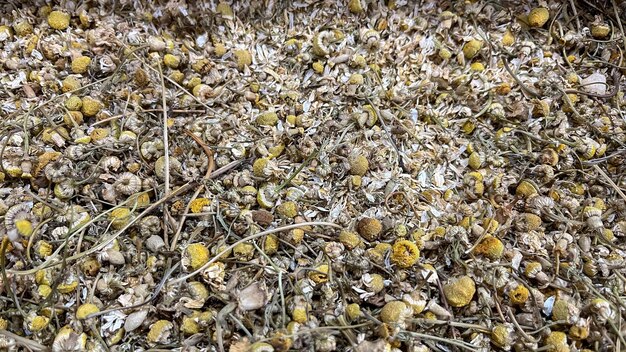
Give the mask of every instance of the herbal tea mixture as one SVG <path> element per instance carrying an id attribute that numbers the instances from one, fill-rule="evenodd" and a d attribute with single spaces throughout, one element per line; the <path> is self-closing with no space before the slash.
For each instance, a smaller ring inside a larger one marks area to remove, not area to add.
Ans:
<path id="1" fill-rule="evenodd" d="M 0 350 L 13 351 L 390 351 L 618 351 L 626 347 L 626 299 L 626 88 L 626 2 L 618 0 L 508 1 L 307 0 L 289 1 L 146 0 L 8 1 L 0 7 Z"/>

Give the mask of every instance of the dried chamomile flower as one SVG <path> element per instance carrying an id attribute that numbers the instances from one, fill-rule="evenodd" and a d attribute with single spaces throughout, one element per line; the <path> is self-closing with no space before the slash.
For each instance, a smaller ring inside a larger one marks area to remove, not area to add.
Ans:
<path id="1" fill-rule="evenodd" d="M 569 333 L 569 337 L 575 340 L 579 341 L 584 340 L 588 338 L 590 333 L 590 319 L 578 319 L 570 328 Z"/>
<path id="2" fill-rule="evenodd" d="M 550 15 L 548 9 L 544 7 L 539 7 L 532 9 L 528 15 L 527 19 L 529 27 L 534 27 L 536 28 L 543 27 L 549 19 Z"/>
<path id="3" fill-rule="evenodd" d="M 510 324 L 498 324 L 492 328 L 491 335 L 491 342 L 496 346 L 506 351 L 510 350 L 512 345 L 515 341 L 514 334 L 514 327 Z"/>
<path id="4" fill-rule="evenodd" d="M 71 66 L 72 72 L 76 74 L 81 74 L 86 73 L 92 61 L 90 57 L 84 56 L 80 56 L 72 60 Z"/>
<path id="5" fill-rule="evenodd" d="M 545 339 L 544 344 L 547 348 L 548 351 L 557 352 L 561 352 L 570 351 L 570 350 L 567 344 L 567 336 L 564 332 L 556 331 L 552 331 Z"/>
<path id="6" fill-rule="evenodd" d="M 69 27 L 70 19 L 70 15 L 62 11 L 52 11 L 47 18 L 48 23 L 51 28 L 59 30 L 64 30 Z"/>
<path id="7" fill-rule="evenodd" d="M 82 102 L 81 111 L 85 116 L 90 117 L 96 116 L 101 110 L 103 108 L 103 104 L 100 101 L 87 96 L 82 98 Z"/>
<path id="8" fill-rule="evenodd" d="M 310 271 L 308 275 L 311 280 L 318 284 L 323 283 L 328 281 L 328 276 L 330 268 L 327 264 L 322 264 L 315 267 Z"/>
<path id="9" fill-rule="evenodd" d="M 512 46 L 515 42 L 515 37 L 513 33 L 508 29 L 507 29 L 504 34 L 502 38 L 501 42 L 503 46 Z"/>
<path id="10" fill-rule="evenodd" d="M 81 86 L 81 84 L 78 78 L 74 76 L 67 76 L 62 82 L 62 91 L 64 92 L 68 92 L 78 90 Z"/>
<path id="11" fill-rule="evenodd" d="M 170 343 L 170 339 L 174 325 L 173 323 L 167 320 L 159 320 L 151 326 L 149 331 L 147 335 L 147 339 L 148 343 L 153 344 L 166 344 Z"/>
<path id="12" fill-rule="evenodd" d="M 189 208 L 192 213 L 200 213 L 204 211 L 206 207 L 210 206 L 211 202 L 208 198 L 197 198 L 190 202 L 190 208 Z"/>
<path id="13" fill-rule="evenodd" d="M 165 54 L 163 58 L 163 62 L 165 66 L 175 69 L 180 65 L 181 61 L 180 57 L 176 56 L 172 54 Z"/>
<path id="14" fill-rule="evenodd" d="M 340 233 L 338 238 L 341 243 L 349 250 L 359 247 L 362 245 L 362 241 L 359 235 L 356 233 L 345 230 L 342 230 Z"/>
<path id="15" fill-rule="evenodd" d="M 120 229 L 127 225 L 130 221 L 132 217 L 131 209 L 125 207 L 121 207 L 115 209 L 109 213 L 109 220 L 111 221 L 111 225 L 113 229 Z"/>
<path id="16" fill-rule="evenodd" d="M 367 158 L 362 155 L 358 155 L 350 158 L 349 159 L 350 174 L 354 175 L 363 176 L 366 174 L 369 168 L 369 162 Z"/>
<path id="17" fill-rule="evenodd" d="M 185 254 L 184 258 L 187 266 L 188 265 L 194 270 L 198 269 L 208 262 L 210 257 L 210 253 L 208 249 L 202 244 L 199 243 L 189 244 L 185 250 Z"/>
<path id="18" fill-rule="evenodd" d="M 13 29 L 16 35 L 23 37 L 32 33 L 33 32 L 33 28 L 31 24 L 25 19 L 18 19 L 13 25 Z"/>
<path id="19" fill-rule="evenodd" d="M 95 304 L 89 303 L 85 303 L 78 307 L 77 311 L 76 312 L 76 318 L 81 320 L 85 319 L 91 314 L 99 312 L 100 310 Z"/>
<path id="20" fill-rule="evenodd" d="M 233 249 L 233 254 L 237 260 L 241 261 L 245 261 L 244 262 L 249 260 L 253 258 L 255 248 L 252 244 L 243 242 L 245 243 L 240 243 L 236 245 Z"/>
<path id="21" fill-rule="evenodd" d="M 252 64 L 252 56 L 249 50 L 241 49 L 240 50 L 236 50 L 235 49 L 234 54 L 236 61 L 237 66 L 239 70 L 243 70 L 246 66 L 248 66 Z"/>
<path id="22" fill-rule="evenodd" d="M 37 220 L 31 211 L 33 205 L 29 201 L 24 203 L 20 203 L 8 208 L 4 216 L 4 224 L 8 237 L 11 241 L 15 241 L 21 236 L 30 236 L 37 225 Z"/>
<path id="23" fill-rule="evenodd" d="M 57 331 L 54 341 L 52 345 L 52 351 L 82 351 L 86 350 L 86 346 L 88 337 L 85 333 L 79 333 L 73 330 L 70 325 L 65 325 Z"/>
<path id="24" fill-rule="evenodd" d="M 362 315 L 361 308 L 359 304 L 357 303 L 351 303 L 346 306 L 345 310 L 346 316 L 349 320 L 349 321 L 353 321 Z"/>
<path id="25" fill-rule="evenodd" d="M 525 286 L 521 284 L 517 284 L 517 286 L 513 289 L 509 291 L 508 296 L 512 304 L 521 305 L 525 303 L 528 299 L 530 295 L 529 291 Z"/>
<path id="26" fill-rule="evenodd" d="M 257 117 L 255 121 L 256 124 L 262 126 L 274 126 L 276 125 L 278 121 L 278 117 L 276 113 L 274 112 L 264 112 Z"/>
<path id="27" fill-rule="evenodd" d="M 401 268 L 408 268 L 414 265 L 418 261 L 420 252 L 417 246 L 414 242 L 407 240 L 399 240 L 394 243 L 392 247 L 390 259 L 392 263 L 396 265 Z"/>
<path id="28" fill-rule="evenodd" d="M 28 322 L 28 329 L 33 332 L 39 332 L 45 329 L 49 324 L 50 320 L 48 317 L 37 315 L 35 315 L 30 318 Z"/>
<path id="29" fill-rule="evenodd" d="M 474 39 L 473 39 L 464 44 L 464 45 L 462 50 L 465 58 L 467 59 L 471 59 L 475 57 L 480 51 L 482 47 L 482 42 L 478 40 Z"/>
<path id="30" fill-rule="evenodd" d="M 373 273 L 375 274 L 364 274 L 361 280 L 368 291 L 376 294 L 382 291 L 385 287 L 384 278 L 379 274 Z"/>
<path id="31" fill-rule="evenodd" d="M 380 221 L 376 219 L 372 218 L 364 217 L 357 222 L 356 228 L 357 232 L 364 238 L 369 241 L 373 241 L 376 240 L 382 231 L 382 225 Z"/>
<path id="32" fill-rule="evenodd" d="M 292 201 L 286 201 L 288 202 L 284 202 L 277 206 L 276 210 L 278 214 L 282 217 L 287 218 L 293 218 L 298 215 L 298 208 L 296 203 Z"/>
<path id="33" fill-rule="evenodd" d="M 599 39 L 603 39 L 607 37 L 610 33 L 611 29 L 606 23 L 595 23 L 591 25 L 591 33 L 594 38 Z"/>
<path id="34" fill-rule="evenodd" d="M 127 195 L 131 195 L 140 191 L 141 189 L 141 178 L 135 174 L 128 172 L 124 172 L 126 173 L 121 174 L 118 179 L 115 183 L 115 189 L 122 194 Z"/>
<path id="35" fill-rule="evenodd" d="M 443 291 L 448 303 L 454 307 L 462 307 L 468 305 L 471 301 L 476 291 L 474 280 L 468 276 L 463 276 L 459 277 L 451 278 L 443 287 Z"/>
<path id="36" fill-rule="evenodd" d="M 528 198 L 538 193 L 538 190 L 534 183 L 526 179 L 523 179 L 518 185 L 516 189 L 516 195 L 521 196 L 525 198 Z"/>
<path id="37" fill-rule="evenodd" d="M 277 252 L 280 245 L 280 243 L 279 239 L 276 235 L 270 234 L 265 238 L 264 245 L 264 250 L 267 255 L 271 255 L 276 253 Z"/>
<path id="38" fill-rule="evenodd" d="M 364 0 L 349 0 L 348 4 L 348 8 L 351 12 L 356 14 L 364 12 L 364 11 L 367 6 Z"/>
<path id="39" fill-rule="evenodd" d="M 504 245 L 501 240 L 494 236 L 488 235 L 474 248 L 474 253 L 478 255 L 482 255 L 490 259 L 495 260 L 500 259 L 504 252 Z"/>
<path id="40" fill-rule="evenodd" d="M 66 100 L 64 105 L 68 110 L 77 112 L 81 109 L 82 105 L 82 100 L 79 96 L 72 95 Z M 81 115 L 81 122 L 82 120 L 82 113 Z"/>
<path id="41" fill-rule="evenodd" d="M 380 320 L 385 323 L 390 324 L 397 324 L 401 326 L 405 326 L 405 320 L 412 315 L 412 309 L 406 305 L 403 301 L 392 301 L 385 304 L 380 313 Z"/>

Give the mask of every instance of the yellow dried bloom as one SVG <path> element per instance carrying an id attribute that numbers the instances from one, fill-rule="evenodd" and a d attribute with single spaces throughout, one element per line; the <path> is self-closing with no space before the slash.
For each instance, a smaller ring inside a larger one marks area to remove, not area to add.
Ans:
<path id="1" fill-rule="evenodd" d="M 57 289 L 60 293 L 67 294 L 72 292 L 75 291 L 78 286 L 78 282 L 75 277 L 71 277 L 68 281 L 62 283 L 57 286 Z"/>
<path id="2" fill-rule="evenodd" d="M 481 62 L 475 62 L 471 64 L 470 67 L 471 70 L 476 72 L 480 72 L 484 71 L 485 67 L 484 66 Z"/>
<path id="3" fill-rule="evenodd" d="M 509 298 L 513 304 L 523 304 L 528 300 L 530 293 L 528 289 L 523 285 L 519 284 L 515 289 L 511 290 L 508 294 Z"/>
<path id="4" fill-rule="evenodd" d="M 324 69 L 324 65 L 322 62 L 318 61 L 317 61 L 312 64 L 312 66 L 313 70 L 317 73 L 319 74 L 323 73 Z"/>
<path id="5" fill-rule="evenodd" d="M 298 323 L 302 324 L 306 322 L 308 318 L 307 315 L 306 308 L 302 306 L 296 306 L 293 310 L 291 314 L 292 316 L 292 320 Z"/>
<path id="6" fill-rule="evenodd" d="M 6 319 L 0 318 L 0 330 L 6 330 L 8 327 L 8 321 Z"/>
<path id="7" fill-rule="evenodd" d="M 33 230 L 33 225 L 31 221 L 27 219 L 19 219 L 14 222 L 15 227 L 17 231 L 20 235 L 26 236 L 30 236 L 32 234 Z"/>
<path id="8" fill-rule="evenodd" d="M 95 128 L 89 135 L 90 139 L 95 142 L 103 139 L 109 136 L 110 130 L 107 128 Z"/>
<path id="9" fill-rule="evenodd" d="M 94 99 L 90 97 L 83 97 L 81 111 L 85 116 L 92 117 L 98 114 L 101 110 L 103 106 L 101 102 L 98 100 Z"/>
<path id="10" fill-rule="evenodd" d="M 270 234 L 265 239 L 264 244 L 264 248 L 265 252 L 267 255 L 271 255 L 277 252 L 278 249 L 280 244 L 278 237 L 276 235 Z"/>
<path id="11" fill-rule="evenodd" d="M 349 159 L 350 173 L 351 174 L 353 175 L 364 176 L 367 172 L 369 168 L 369 162 L 366 157 L 362 155 L 358 155 Z"/>
<path id="12" fill-rule="evenodd" d="M 444 60 L 447 60 L 451 58 L 452 57 L 452 53 L 446 48 L 441 48 L 438 53 L 439 57 Z"/>
<path id="13" fill-rule="evenodd" d="M 210 200 L 206 198 L 197 198 L 190 202 L 190 211 L 193 213 L 199 213 L 203 212 L 203 209 L 211 204 Z"/>
<path id="14" fill-rule="evenodd" d="M 606 38 L 610 33 L 610 28 L 607 24 L 601 23 L 599 24 L 593 24 L 591 27 L 591 33 L 594 38 L 601 39 Z"/>
<path id="15" fill-rule="evenodd" d="M 254 252 L 255 249 L 253 245 L 249 243 L 238 243 L 233 249 L 233 253 L 236 258 L 241 261 L 247 261 L 251 259 L 252 259 Z"/>
<path id="16" fill-rule="evenodd" d="M 49 271 L 45 270 L 38 270 L 35 274 L 35 281 L 36 283 L 41 285 L 43 284 L 47 285 L 51 285 L 52 279 L 51 273 Z"/>
<path id="17" fill-rule="evenodd" d="M 348 81 L 349 84 L 356 85 L 360 85 L 364 83 L 364 79 L 363 75 L 356 73 L 351 75 Z"/>
<path id="18" fill-rule="evenodd" d="M 170 334 L 174 326 L 173 323 L 167 320 L 159 320 L 151 326 L 149 331 L 147 335 L 147 341 L 152 344 L 161 343 L 168 343 Z"/>
<path id="19" fill-rule="evenodd" d="M 170 54 L 165 54 L 163 60 L 164 65 L 171 68 L 178 68 L 181 62 L 181 59 L 178 57 L 174 55 Z"/>
<path id="20" fill-rule="evenodd" d="M 240 49 L 242 50 L 237 50 L 233 53 L 236 59 L 237 66 L 240 70 L 247 66 L 251 65 L 252 63 L 252 57 L 251 53 L 247 50 L 246 50 Z"/>
<path id="21" fill-rule="evenodd" d="M 515 40 L 515 38 L 512 32 L 508 29 L 507 29 L 501 41 L 502 45 L 505 46 L 510 46 L 514 44 Z"/>
<path id="22" fill-rule="evenodd" d="M 385 304 L 380 313 L 380 320 L 385 323 L 390 324 L 394 324 L 401 323 L 410 315 L 411 309 L 402 301 L 392 301 Z"/>
<path id="23" fill-rule="evenodd" d="M 68 110 L 73 111 L 77 111 L 81 109 L 82 105 L 82 100 L 78 96 L 72 95 L 65 102 L 65 106 Z"/>
<path id="24" fill-rule="evenodd" d="M 32 331 L 37 332 L 41 331 L 44 329 L 48 326 L 50 319 L 44 316 L 36 316 L 30 321 L 28 329 Z"/>
<path id="25" fill-rule="evenodd" d="M 552 320 L 558 321 L 561 320 L 569 321 L 570 315 L 569 305 L 567 301 L 562 299 L 558 299 L 554 302 L 552 310 Z"/>
<path id="26" fill-rule="evenodd" d="M 210 252 L 205 246 L 199 243 L 195 243 L 189 245 L 186 249 L 186 253 L 190 261 L 190 266 L 195 270 L 201 267 L 209 261 Z"/>
<path id="27" fill-rule="evenodd" d="M 52 293 L 52 289 L 49 285 L 45 285 L 45 284 L 43 285 L 39 285 L 37 289 L 38 294 L 42 297 L 45 298 L 46 298 Z"/>
<path id="28" fill-rule="evenodd" d="M 353 303 L 348 305 L 347 304 L 345 311 L 347 317 L 350 321 L 354 320 L 359 317 L 362 313 L 361 311 L 361 307 L 357 303 Z"/>
<path id="29" fill-rule="evenodd" d="M 460 276 L 462 277 L 451 278 L 448 282 L 443 288 L 444 294 L 449 304 L 454 307 L 462 307 L 468 305 L 471 301 L 474 295 L 476 290 L 474 281 L 471 277 L 467 276 Z"/>
<path id="30" fill-rule="evenodd" d="M 253 174 L 258 177 L 263 177 L 265 176 L 264 171 L 267 164 L 269 160 L 268 158 L 258 158 L 253 164 Z"/>
<path id="31" fill-rule="evenodd" d="M 359 220 L 356 227 L 358 233 L 364 238 L 369 241 L 373 241 L 377 239 L 382 230 L 382 225 L 380 221 L 373 218 L 368 218 L 366 217 Z"/>
<path id="32" fill-rule="evenodd" d="M 522 180 L 518 185 L 516 189 L 516 195 L 525 197 L 526 198 L 538 193 L 538 191 L 536 187 L 530 181 L 526 180 Z"/>
<path id="33" fill-rule="evenodd" d="M 360 13 L 364 12 L 364 8 L 362 3 L 361 0 L 349 0 L 348 5 L 349 11 L 352 13 Z"/>
<path id="34" fill-rule="evenodd" d="M 182 323 L 180 327 L 181 332 L 186 335 L 191 335 L 196 334 L 200 332 L 200 328 L 199 324 L 195 321 L 195 319 L 189 316 L 184 316 L 182 320 Z"/>
<path id="35" fill-rule="evenodd" d="M 80 82 L 78 78 L 74 76 L 67 76 L 62 82 L 62 90 L 63 92 L 67 92 L 74 91 L 80 88 L 81 86 Z"/>
<path id="36" fill-rule="evenodd" d="M 408 268 L 414 265 L 418 261 L 420 253 L 418 247 L 414 242 L 407 240 L 400 240 L 395 242 L 392 248 L 390 259 L 392 263 L 396 265 L 401 268 Z"/>
<path id="37" fill-rule="evenodd" d="M 471 59 L 475 57 L 478 54 L 482 47 L 482 42 L 478 40 L 474 39 L 472 39 L 464 45 L 462 50 L 464 55 L 466 59 Z"/>
<path id="38" fill-rule="evenodd" d="M 53 11 L 48 15 L 47 20 L 49 25 L 54 29 L 60 30 L 64 30 L 68 28 L 69 26 L 70 19 L 70 15 L 64 12 L 60 11 Z"/>
<path id="39" fill-rule="evenodd" d="M 569 335 L 572 339 L 577 340 L 583 340 L 589 337 L 589 325 L 586 323 L 584 319 L 580 319 L 576 324 L 571 326 L 569 331 Z M 581 350 L 581 352 L 585 351 Z"/>
<path id="40" fill-rule="evenodd" d="M 214 52 L 216 56 L 221 57 L 226 54 L 227 50 L 223 43 L 215 43 L 214 46 Z"/>
<path id="41" fill-rule="evenodd" d="M 91 314 L 99 312 L 101 310 L 94 304 L 88 303 L 84 303 L 86 304 L 83 304 L 77 309 L 76 314 L 76 318 L 81 320 L 85 319 Z"/>
<path id="42" fill-rule="evenodd" d="M 479 169 L 482 165 L 482 159 L 479 153 L 474 151 L 470 154 L 468 164 L 473 170 L 475 170 Z"/>
<path id="43" fill-rule="evenodd" d="M 109 213 L 108 219 L 112 222 L 112 228 L 117 230 L 123 228 L 131 219 L 131 212 L 129 208 L 121 207 L 122 208 L 117 208 Z"/>
<path id="44" fill-rule="evenodd" d="M 228 3 L 222 1 L 221 3 L 220 1 L 216 8 L 216 12 L 225 17 L 233 17 L 234 13 L 231 7 Z"/>
<path id="45" fill-rule="evenodd" d="M 548 20 L 550 16 L 548 9 L 543 7 L 539 7 L 532 9 L 528 15 L 528 22 L 529 26 L 537 28 L 539 27 L 543 27 Z"/>
<path id="46" fill-rule="evenodd" d="M 298 215 L 298 208 L 295 202 L 291 201 L 286 201 L 288 202 L 284 202 L 277 206 L 276 210 L 279 215 L 286 218 L 293 218 Z"/>
<path id="47" fill-rule="evenodd" d="M 91 63 L 91 58 L 86 56 L 81 56 L 74 59 L 71 64 L 71 68 L 73 73 L 77 74 L 81 74 L 86 73 Z"/>
<path id="48" fill-rule="evenodd" d="M 310 279 L 319 284 L 319 283 L 323 283 L 328 281 L 329 266 L 325 264 L 322 264 L 315 267 L 314 270 L 310 271 L 308 275 Z"/>
<path id="49" fill-rule="evenodd" d="M 377 293 L 381 292 L 384 288 L 384 278 L 379 274 L 371 274 L 370 277 L 370 281 L 366 283 L 366 287 L 367 285 L 370 292 Z"/>
<path id="50" fill-rule="evenodd" d="M 278 121 L 278 117 L 276 113 L 274 112 L 266 112 L 261 114 L 256 118 L 255 122 L 257 125 L 264 126 L 274 126 L 276 125 Z"/>
<path id="51" fill-rule="evenodd" d="M 349 231 L 343 230 L 342 230 L 339 235 L 339 241 L 349 250 L 351 250 L 361 245 L 362 242 L 358 234 Z"/>
<path id="52" fill-rule="evenodd" d="M 19 20 L 13 24 L 13 28 L 15 32 L 18 36 L 25 36 L 32 33 L 33 31 L 33 27 L 27 20 L 23 19 Z"/>
<path id="53" fill-rule="evenodd" d="M 491 330 L 491 342 L 498 347 L 509 351 L 511 345 L 514 341 L 513 336 L 514 329 L 510 326 L 503 324 L 498 324 Z"/>
<path id="54" fill-rule="evenodd" d="M 552 331 L 545 340 L 545 346 L 549 348 L 548 351 L 561 351 L 562 346 L 567 346 L 567 336 L 565 333 L 558 331 Z"/>
<path id="55" fill-rule="evenodd" d="M 478 255 L 482 255 L 490 259 L 495 260 L 499 259 L 502 257 L 504 250 L 504 246 L 500 239 L 494 236 L 488 235 L 474 248 L 474 253 Z"/>
<path id="56" fill-rule="evenodd" d="M 53 248 L 51 244 L 45 241 L 42 240 L 37 243 L 37 254 L 41 257 L 47 257 L 51 255 L 52 253 Z"/>

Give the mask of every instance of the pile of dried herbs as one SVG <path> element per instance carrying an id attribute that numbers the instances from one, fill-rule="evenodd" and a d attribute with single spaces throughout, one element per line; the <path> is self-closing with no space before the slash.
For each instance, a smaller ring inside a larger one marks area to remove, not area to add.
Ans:
<path id="1" fill-rule="evenodd" d="M 61 351 L 357 351 L 618 351 L 625 348 L 626 228 L 625 98 L 626 2 L 617 0 L 463 1 L 351 0 L 245 1 L 35 0 L 0 4 L 0 350 Z"/>

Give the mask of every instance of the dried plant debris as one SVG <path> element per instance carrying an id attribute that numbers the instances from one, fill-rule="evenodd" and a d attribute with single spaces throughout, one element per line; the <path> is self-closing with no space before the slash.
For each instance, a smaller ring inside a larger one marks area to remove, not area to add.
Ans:
<path id="1" fill-rule="evenodd" d="M 626 228 L 625 1 L 535 1 L 273 1 L 43 1 L 0 3 L 0 350 L 61 351 L 132 351 L 136 350 L 241 351 L 617 351 L 625 348 Z"/>

